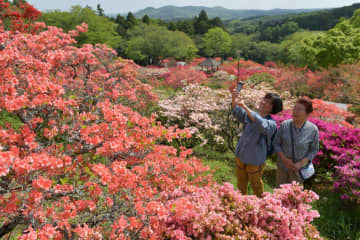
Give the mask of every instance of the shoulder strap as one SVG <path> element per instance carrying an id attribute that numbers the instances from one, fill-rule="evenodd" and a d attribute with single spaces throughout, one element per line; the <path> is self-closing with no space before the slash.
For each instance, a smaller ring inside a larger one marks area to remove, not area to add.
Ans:
<path id="1" fill-rule="evenodd" d="M 269 150 L 269 148 L 267 136 L 265 134 L 266 146 L 266 153 L 268 156 Z"/>
<path id="2" fill-rule="evenodd" d="M 293 129 L 293 122 L 291 122 L 290 125 L 290 134 L 291 138 L 292 150 L 292 160 L 294 163 L 295 159 L 294 144 Z"/>
<path id="3" fill-rule="evenodd" d="M 269 150 L 269 146 L 270 147 L 268 143 L 268 140 L 267 135 L 264 134 L 266 142 L 266 147 L 267 151 L 266 152 L 270 151 Z M 271 120 L 276 122 L 270 115 L 266 117 L 266 119 Z M 271 141 L 273 137 L 274 136 L 276 132 L 276 130 L 272 136 L 271 137 Z"/>

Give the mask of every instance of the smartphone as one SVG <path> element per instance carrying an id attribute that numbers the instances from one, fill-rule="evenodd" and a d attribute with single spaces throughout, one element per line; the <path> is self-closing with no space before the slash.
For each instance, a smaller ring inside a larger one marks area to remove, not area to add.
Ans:
<path id="1" fill-rule="evenodd" d="M 239 81 L 237 85 L 236 91 L 238 94 L 241 90 L 244 83 Z"/>

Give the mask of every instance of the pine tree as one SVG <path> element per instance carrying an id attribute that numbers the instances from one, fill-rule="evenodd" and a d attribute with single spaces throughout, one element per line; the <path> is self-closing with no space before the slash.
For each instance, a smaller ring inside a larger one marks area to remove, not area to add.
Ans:
<path id="1" fill-rule="evenodd" d="M 98 5 L 97 3 L 97 11 L 96 9 L 97 15 L 102 16 L 104 15 L 104 11 L 99 3 Z"/>

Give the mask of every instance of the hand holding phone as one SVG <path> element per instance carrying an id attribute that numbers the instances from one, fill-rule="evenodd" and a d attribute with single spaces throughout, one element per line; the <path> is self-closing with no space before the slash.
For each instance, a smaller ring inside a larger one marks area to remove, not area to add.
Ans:
<path id="1" fill-rule="evenodd" d="M 240 81 L 239 81 L 236 88 L 236 91 L 238 94 L 241 90 L 244 83 Z"/>

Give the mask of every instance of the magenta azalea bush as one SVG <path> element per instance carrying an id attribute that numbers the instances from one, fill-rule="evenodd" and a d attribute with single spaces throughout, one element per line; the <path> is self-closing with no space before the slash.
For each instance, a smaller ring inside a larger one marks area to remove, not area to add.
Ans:
<path id="1" fill-rule="evenodd" d="M 320 150 L 313 162 L 317 165 L 317 171 L 322 172 L 330 172 L 332 175 L 334 183 L 334 189 L 342 193 L 342 198 L 357 202 L 360 202 L 360 128 L 348 128 L 335 123 L 332 123 L 312 118 L 310 121 L 317 125 L 319 129 L 320 143 Z M 279 124 L 285 120 L 291 118 L 289 111 L 282 114 L 274 116 L 274 118 L 277 122 Z"/>
<path id="2" fill-rule="evenodd" d="M 267 239 L 281 240 L 296 239 L 322 239 L 314 226 L 310 225 L 313 219 L 319 217 L 318 211 L 312 209 L 309 204 L 313 201 L 319 198 L 314 192 L 302 189 L 303 187 L 295 183 L 283 185 L 279 189 L 275 189 L 273 194 L 266 192 L 261 199 L 253 195 L 242 195 L 239 191 L 235 191 L 232 185 L 226 182 L 223 186 L 217 185 L 213 188 L 200 188 L 193 186 L 184 186 L 168 194 L 163 194 L 162 197 L 166 201 L 167 207 L 172 212 L 166 221 L 167 229 L 166 233 L 169 238 L 178 240 L 189 239 Z"/>

